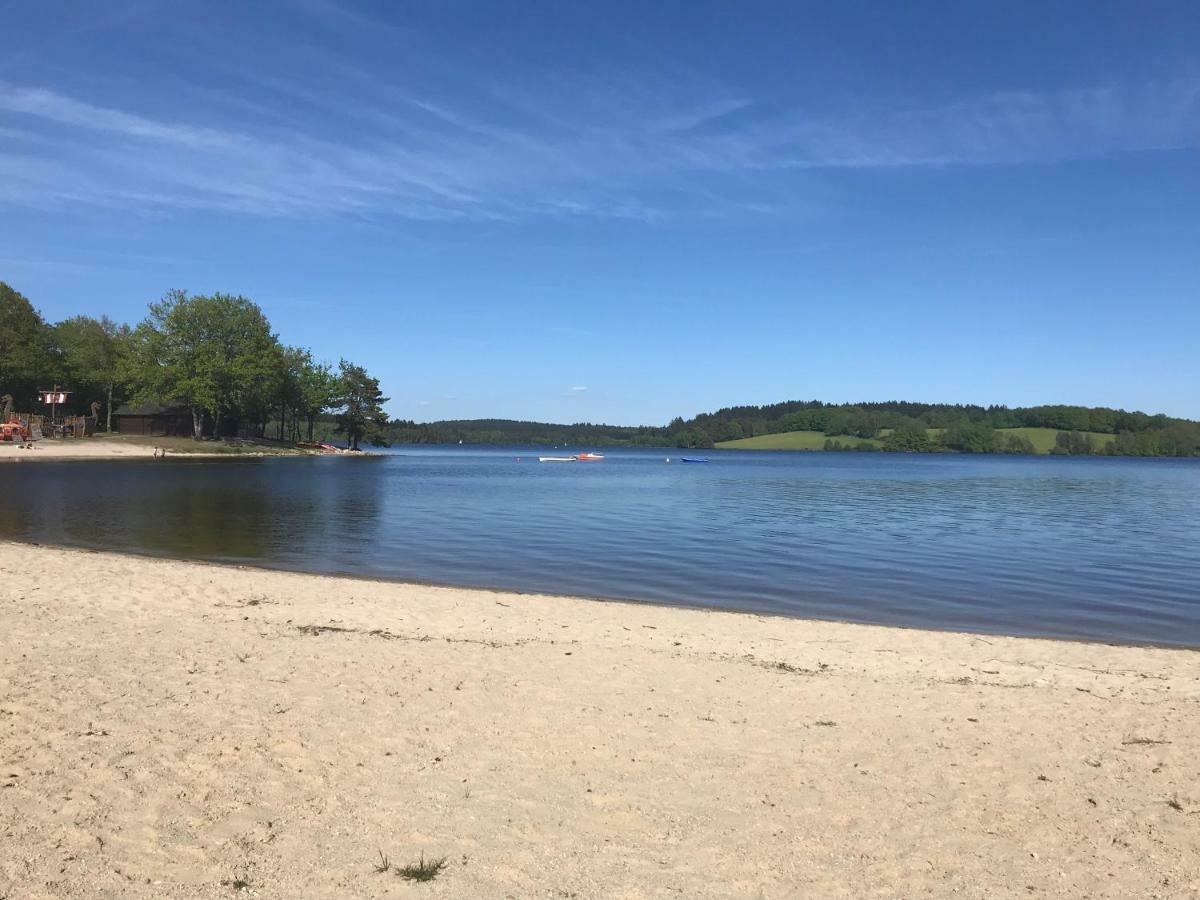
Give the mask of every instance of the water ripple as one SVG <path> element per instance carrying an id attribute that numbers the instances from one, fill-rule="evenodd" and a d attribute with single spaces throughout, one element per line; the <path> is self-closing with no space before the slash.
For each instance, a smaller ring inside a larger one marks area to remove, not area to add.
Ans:
<path id="1" fill-rule="evenodd" d="M 610 453 L 603 464 L 539 466 L 531 449 L 412 448 L 381 460 L 180 460 L 152 465 L 112 463 L 39 464 L 34 478 L 21 466 L 0 469 L 8 514 L 0 522 L 0 534 L 9 538 L 296 569 L 741 609 L 810 617 L 1019 634 L 1200 646 L 1200 461 L 952 457 L 883 455 L 714 453 L 709 466 L 665 465 L 663 451 Z"/>

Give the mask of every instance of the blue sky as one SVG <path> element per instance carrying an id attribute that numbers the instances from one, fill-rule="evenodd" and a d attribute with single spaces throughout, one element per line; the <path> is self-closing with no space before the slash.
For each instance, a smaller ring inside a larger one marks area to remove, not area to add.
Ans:
<path id="1" fill-rule="evenodd" d="M 1200 417 L 1200 4 L 1186 3 L 714 3 L 216 2 L 0 3 L 0 274 L 53 320 L 84 312 L 136 322 L 168 288 L 241 293 L 262 304 L 282 338 L 332 360 L 345 354 L 381 377 L 394 415 L 421 420 L 484 416 L 651 424 L 725 405 L 794 399 L 1107 404 Z"/>

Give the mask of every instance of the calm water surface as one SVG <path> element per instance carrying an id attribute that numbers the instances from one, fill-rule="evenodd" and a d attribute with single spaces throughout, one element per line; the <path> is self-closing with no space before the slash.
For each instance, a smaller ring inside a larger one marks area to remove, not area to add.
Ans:
<path id="1" fill-rule="evenodd" d="M 378 459 L 177 460 L 0 466 L 4 503 L 0 536 L 13 539 L 302 570 L 761 611 L 797 616 L 975 631 L 1200 646 L 1200 460 L 1164 460 L 709 452 L 709 465 L 665 464 L 675 451 L 610 451 L 602 463 L 538 464 L 536 449 L 408 448 Z"/>

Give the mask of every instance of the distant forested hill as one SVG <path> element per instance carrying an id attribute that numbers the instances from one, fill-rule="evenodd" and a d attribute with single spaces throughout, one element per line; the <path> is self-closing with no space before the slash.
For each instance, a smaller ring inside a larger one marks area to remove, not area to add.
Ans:
<path id="1" fill-rule="evenodd" d="M 1021 407 L 933 404 L 895 401 L 829 405 L 818 401 L 791 401 L 767 406 L 732 407 L 671 423 L 670 430 L 702 445 L 707 439 L 717 443 L 752 437 L 793 432 L 816 432 L 828 436 L 834 445 L 823 449 L 868 449 L 855 442 L 879 442 L 884 450 L 921 451 L 950 450 L 964 452 L 1037 452 L 1028 430 L 1049 429 L 1055 432 L 1055 445 L 1049 452 L 1079 455 L 1102 453 L 1118 455 L 1185 456 L 1200 455 L 1200 422 L 1109 408 L 1056 405 Z"/>
<path id="2" fill-rule="evenodd" d="M 396 420 L 389 425 L 388 436 L 395 443 L 447 443 L 486 444 L 574 445 L 611 446 L 617 445 L 670 446 L 671 442 L 665 429 L 651 426 L 629 427 L 587 423 L 558 424 L 499 419 L 441 421 L 425 424 Z"/>
<path id="3" fill-rule="evenodd" d="M 677 418 L 666 426 L 625 427 L 591 423 L 557 424 L 497 419 L 445 421 L 423 424 L 397 420 L 388 425 L 385 435 L 395 443 L 532 444 L 547 445 L 711 447 L 717 444 L 776 435 L 780 438 L 746 442 L 752 446 L 834 450 L 884 450 L 918 452 L 1042 453 L 1165 456 L 1200 456 L 1200 422 L 1107 408 L 1054 405 L 1023 408 L 918 403 L 905 401 L 828 404 L 813 400 L 784 402 L 770 405 L 729 407 L 687 419 Z"/>
<path id="4" fill-rule="evenodd" d="M 589 423 L 561 424 L 501 419 L 450 420 L 419 424 L 412 421 L 396 419 L 390 422 L 384 433 L 389 443 L 410 444 L 444 444 L 523 445 L 548 446 L 562 445 L 615 446 L 674 446 L 666 429 L 652 426 L 613 426 Z M 331 416 L 317 422 L 317 437 L 323 440 L 336 440 L 337 436 Z"/>

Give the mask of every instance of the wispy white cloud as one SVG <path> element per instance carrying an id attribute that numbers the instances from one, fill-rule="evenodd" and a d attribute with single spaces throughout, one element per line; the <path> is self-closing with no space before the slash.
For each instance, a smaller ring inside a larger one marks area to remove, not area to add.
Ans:
<path id="1" fill-rule="evenodd" d="M 179 144 L 190 147 L 227 148 L 239 142 L 236 136 L 214 130 L 159 122 L 123 111 L 91 105 L 43 88 L 30 88 L 0 84 L 0 109 L 24 114 L 67 125 L 136 138 Z"/>
<path id="2" fill-rule="evenodd" d="M 585 392 L 589 390 L 588 386 L 574 386 L 570 389 L 574 392 Z"/>
<path id="3" fill-rule="evenodd" d="M 194 265 L 196 261 L 182 258 L 133 253 L 118 253 L 96 250 L 77 251 L 79 258 L 66 259 L 62 256 L 46 255 L 12 255 L 0 256 L 0 266 L 16 268 L 44 269 L 117 270 L 143 272 L 149 267 L 184 267 Z"/>
<path id="4" fill-rule="evenodd" d="M 376 33 L 383 31 L 407 36 L 411 36 L 412 32 L 391 22 L 361 12 L 331 0 L 298 0 L 298 5 L 308 11 L 334 23 L 347 24 Z"/>
<path id="5" fill-rule="evenodd" d="M 148 210 L 203 210 L 286 217 L 390 215 L 432 221 L 599 217 L 654 222 L 671 215 L 719 211 L 761 215 L 780 208 L 732 190 L 723 193 L 710 187 L 726 174 L 767 187 L 789 170 L 1014 164 L 1200 146 L 1200 81 L 1187 80 L 1047 93 L 997 93 L 939 106 L 875 110 L 839 117 L 811 117 L 801 110 L 768 111 L 741 97 L 681 89 L 655 92 L 637 84 L 571 85 L 544 95 L 521 85 L 488 86 L 499 108 L 376 87 L 338 108 L 333 95 L 295 86 L 328 122 L 269 105 L 276 115 L 251 116 L 255 104 L 241 97 L 195 121 L 169 120 L 82 99 L 43 87 L 0 83 L 0 134 L 15 138 L 0 150 L 0 204 L 51 207 L 76 204 Z M 350 68 L 344 78 L 366 78 Z M 339 16 L 341 7 L 321 4 Z M 280 80 L 273 90 L 292 89 Z"/>
<path id="6" fill-rule="evenodd" d="M 1130 88 L 1109 87 L 1044 93 L 1000 92 L 941 106 L 898 110 L 831 121 L 795 123 L 778 129 L 774 162 L 813 167 L 853 167 L 1010 164 L 1052 162 L 1120 153 L 1186 149 L 1200 146 L 1200 81 L 1177 81 Z"/>

